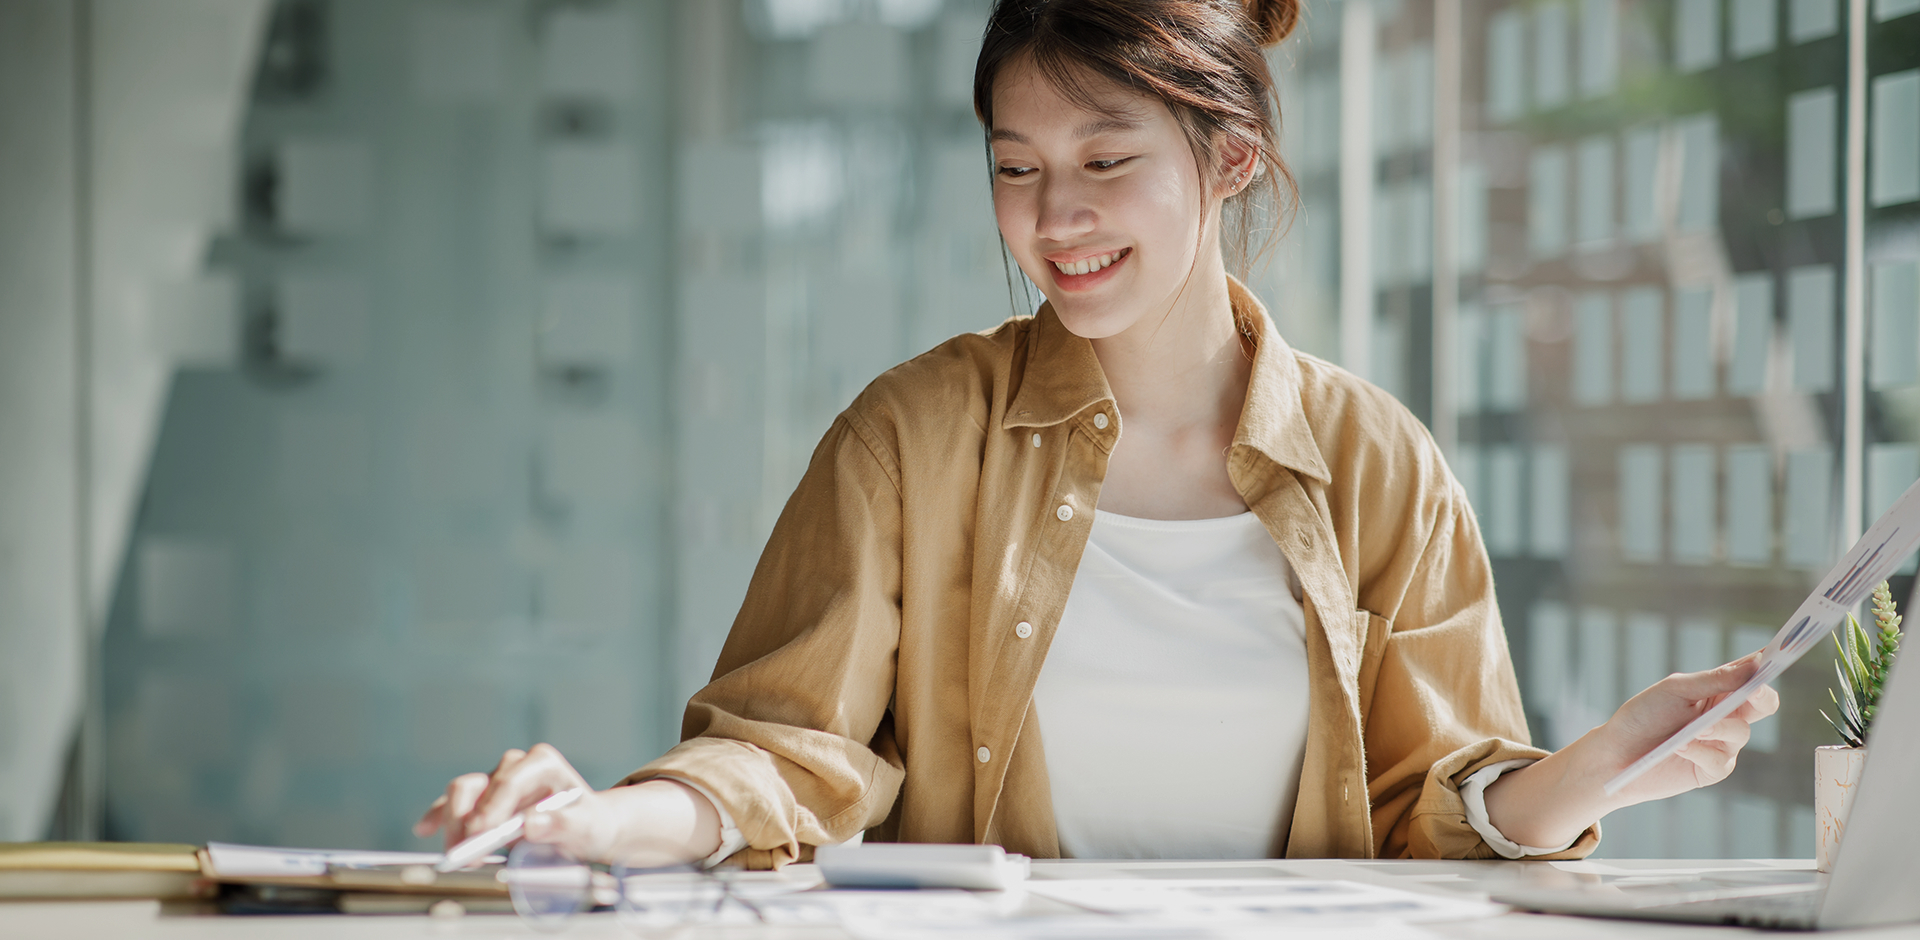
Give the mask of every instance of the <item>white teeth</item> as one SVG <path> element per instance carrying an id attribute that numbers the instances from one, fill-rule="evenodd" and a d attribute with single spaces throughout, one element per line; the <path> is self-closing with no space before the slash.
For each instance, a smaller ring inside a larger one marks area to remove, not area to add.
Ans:
<path id="1" fill-rule="evenodd" d="M 1055 262 L 1056 268 L 1066 275 L 1081 275 L 1100 270 L 1111 264 L 1121 255 L 1117 252 L 1068 263 Z"/>

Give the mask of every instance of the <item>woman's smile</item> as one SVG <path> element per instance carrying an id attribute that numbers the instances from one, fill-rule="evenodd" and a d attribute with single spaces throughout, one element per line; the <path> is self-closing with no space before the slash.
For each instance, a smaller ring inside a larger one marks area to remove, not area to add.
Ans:
<path id="1" fill-rule="evenodd" d="M 1105 283 L 1117 275 L 1117 271 L 1132 254 L 1132 248 L 1124 248 L 1119 250 L 1090 255 L 1083 252 L 1054 254 L 1047 257 L 1053 271 L 1052 279 L 1063 290 L 1069 292 L 1084 292 Z"/>

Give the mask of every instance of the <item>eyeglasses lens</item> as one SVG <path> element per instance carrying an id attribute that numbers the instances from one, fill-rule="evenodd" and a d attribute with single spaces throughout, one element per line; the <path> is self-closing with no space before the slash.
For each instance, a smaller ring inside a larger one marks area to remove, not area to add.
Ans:
<path id="1" fill-rule="evenodd" d="M 538 928 L 557 929 L 571 916 L 589 906 L 592 883 L 592 869 L 587 865 L 573 860 L 551 845 L 522 841 L 510 853 L 504 877 L 516 911 L 529 924 Z"/>
<path id="2" fill-rule="evenodd" d="M 620 923 L 644 936 L 665 936 L 684 926 L 709 922 L 715 918 L 724 898 L 724 885 L 708 874 L 688 866 L 661 868 L 629 868 L 617 866 L 611 871 L 619 889 L 615 905 Z"/>

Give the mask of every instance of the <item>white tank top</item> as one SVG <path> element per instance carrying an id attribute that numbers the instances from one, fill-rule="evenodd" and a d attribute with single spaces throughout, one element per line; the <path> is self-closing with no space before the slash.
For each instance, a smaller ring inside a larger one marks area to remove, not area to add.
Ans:
<path id="1" fill-rule="evenodd" d="M 1088 542 L 1036 687 L 1035 699 L 1062 853 L 1076 858 L 1263 858 L 1275 851 L 1290 826 L 1306 739 L 1309 698 L 1303 612 L 1284 556 L 1254 514 L 1202 520 L 1145 520 L 1096 511 Z"/>

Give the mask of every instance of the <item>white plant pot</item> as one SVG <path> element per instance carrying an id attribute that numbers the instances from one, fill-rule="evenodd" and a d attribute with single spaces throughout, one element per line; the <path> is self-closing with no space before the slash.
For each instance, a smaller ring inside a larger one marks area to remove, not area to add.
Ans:
<path id="1" fill-rule="evenodd" d="M 1844 834 L 1852 800 L 1866 762 L 1867 749 L 1823 745 L 1815 750 L 1815 775 L 1816 868 L 1823 872 L 1831 872 Z"/>

